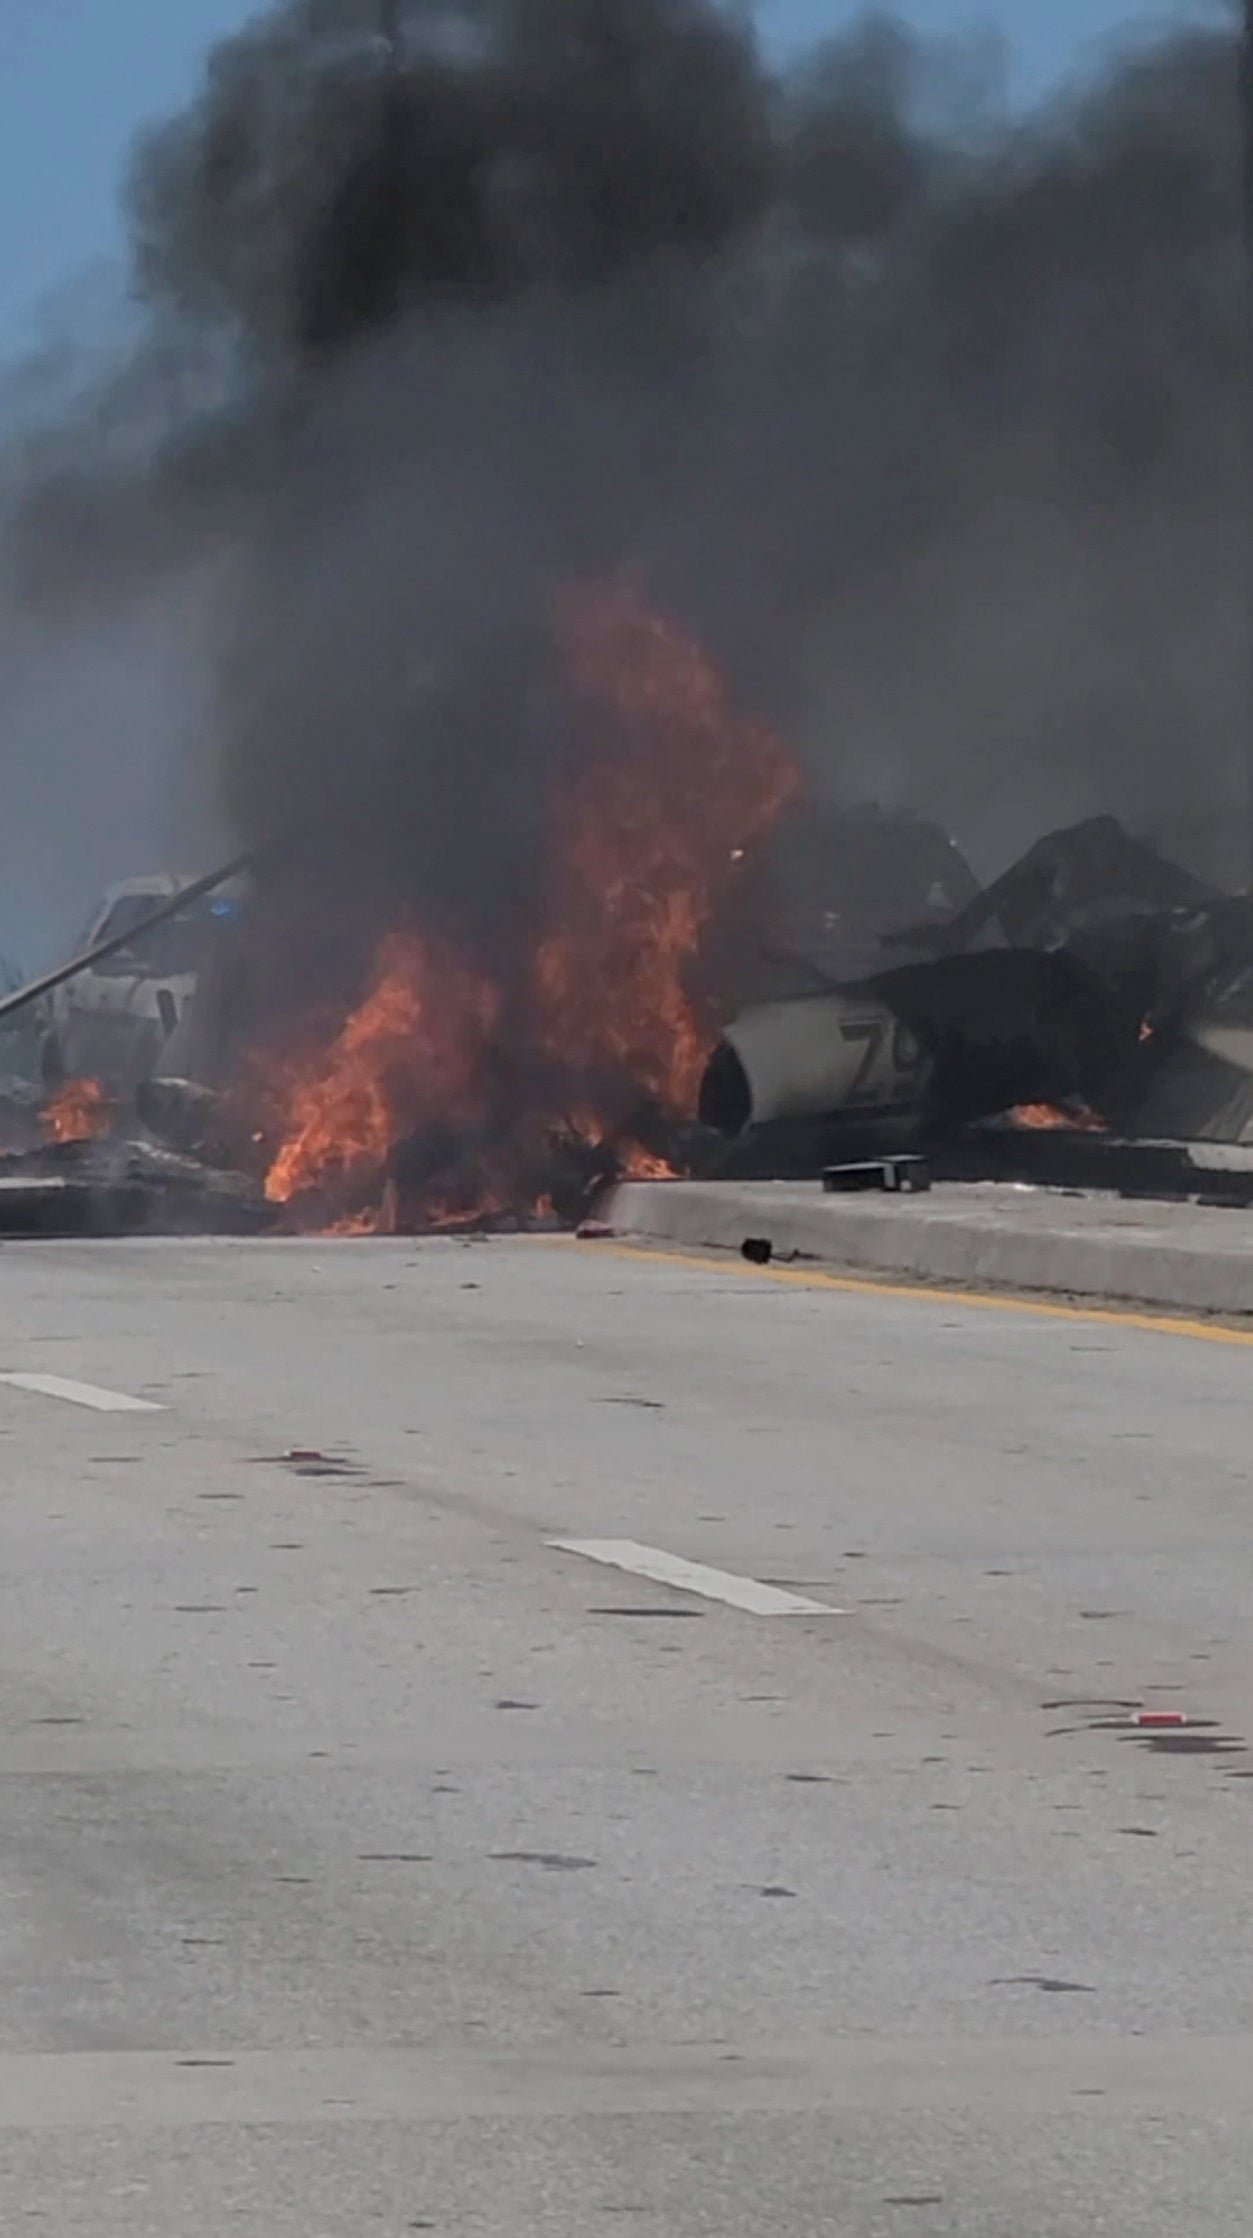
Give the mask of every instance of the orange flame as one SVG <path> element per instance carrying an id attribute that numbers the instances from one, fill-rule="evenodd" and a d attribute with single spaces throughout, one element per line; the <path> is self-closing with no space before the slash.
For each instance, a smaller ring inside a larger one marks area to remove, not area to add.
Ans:
<path id="1" fill-rule="evenodd" d="M 535 983 L 545 1046 L 554 1054 L 587 1067 L 612 1065 L 673 1112 L 692 1113 L 703 1067 L 714 1038 L 694 1016 L 682 979 L 747 843 L 768 828 L 797 782 L 797 771 L 781 742 L 765 726 L 735 717 L 717 671 L 695 642 L 626 589 L 571 593 L 559 614 L 559 633 L 574 685 L 598 718 L 601 752 L 581 775 L 560 812 L 553 899 L 558 922 L 535 959 Z"/>
<path id="2" fill-rule="evenodd" d="M 1099 1114 L 1085 1109 L 1067 1111 L 1044 1103 L 1021 1105 L 1013 1108 L 1009 1115 L 1014 1124 L 1025 1129 L 1040 1130 L 1066 1129 L 1083 1132 L 1107 1132 L 1107 1123 Z"/>
<path id="3" fill-rule="evenodd" d="M 102 1082 L 92 1078 L 81 1078 L 68 1081 L 42 1111 L 41 1123 L 48 1139 L 59 1144 L 99 1139 L 109 1132 L 113 1114 L 112 1100 Z"/>
<path id="4" fill-rule="evenodd" d="M 421 1193 L 420 1217 L 426 1227 L 454 1226 L 504 1213 L 552 1209 L 537 1171 L 544 1143 L 558 1136 L 622 1171 L 653 1177 L 673 1172 L 664 1158 L 623 1132 L 622 1112 L 650 1102 L 675 1118 L 691 1114 L 713 1033 L 696 1014 L 683 979 L 748 844 L 767 829 L 798 779 L 783 745 L 768 729 L 734 716 L 719 674 L 694 642 L 626 589 L 571 594 L 558 613 L 558 641 L 593 742 L 591 755 L 556 807 L 550 827 L 546 926 L 508 1014 L 501 991 L 448 945 L 412 928 L 383 941 L 366 997 L 319 1060 L 289 1069 L 277 1082 L 282 1141 L 265 1185 L 271 1202 L 306 1200 L 342 1232 L 393 1230 L 406 1217 L 389 1169 L 396 1146 L 444 1129 L 472 1146 Z M 516 1060 L 510 1078 L 548 1077 L 547 1090 L 501 1092 L 493 1059 L 505 1047 Z"/>
<path id="5" fill-rule="evenodd" d="M 298 1071 L 286 1082 L 287 1135 L 266 1179 L 269 1200 L 284 1205 L 305 1191 L 369 1185 L 382 1177 L 390 1151 L 403 1135 L 436 1120 L 470 1126 L 480 1114 L 483 1059 L 499 1009 L 494 990 L 455 955 L 408 932 L 387 937 L 379 951 L 373 983 L 363 1003 L 345 1022 L 325 1059 Z"/>

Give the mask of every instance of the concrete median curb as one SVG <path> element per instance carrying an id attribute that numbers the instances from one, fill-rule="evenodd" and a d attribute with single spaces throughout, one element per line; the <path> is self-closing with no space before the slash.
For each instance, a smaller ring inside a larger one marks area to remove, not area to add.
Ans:
<path id="1" fill-rule="evenodd" d="M 689 1249 L 741 1251 L 746 1239 L 768 1240 L 775 1259 L 808 1261 L 837 1270 L 929 1283 L 1128 1302 L 1157 1308 L 1230 1317 L 1253 1315 L 1253 1211 L 1084 1197 L 993 1185 L 944 1185 L 914 1198 L 828 1196 L 815 1184 L 642 1182 L 620 1184 L 600 1212 L 614 1234 Z"/>

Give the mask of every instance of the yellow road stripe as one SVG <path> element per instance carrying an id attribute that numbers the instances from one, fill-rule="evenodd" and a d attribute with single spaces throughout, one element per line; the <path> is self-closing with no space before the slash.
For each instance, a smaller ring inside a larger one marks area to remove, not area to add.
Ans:
<path id="1" fill-rule="evenodd" d="M 1093 1322 L 1218 1344 L 1253 1347 L 1253 1331 L 1214 1322 L 1107 1307 L 1074 1305 L 1025 1297 L 828 1273 L 818 1269 L 752 1264 L 729 1252 L 724 1255 L 684 1252 L 659 1245 L 629 1244 L 605 1239 L 580 1243 L 570 1237 L 533 1239 L 568 1249 L 721 1274 L 733 1271 L 739 1275 L 812 1290 L 818 1289 L 935 1304 L 945 1304 L 1072 1321 Z"/>

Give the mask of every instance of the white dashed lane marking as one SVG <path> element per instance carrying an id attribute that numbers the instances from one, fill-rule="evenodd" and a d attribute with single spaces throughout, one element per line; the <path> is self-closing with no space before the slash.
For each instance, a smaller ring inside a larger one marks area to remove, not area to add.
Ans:
<path id="1" fill-rule="evenodd" d="M 759 1616 L 838 1615 L 843 1611 L 750 1578 L 716 1569 L 630 1540 L 549 1540 L 550 1549 L 579 1556 L 703 1598 L 715 1600 Z"/>
<path id="2" fill-rule="evenodd" d="M 9 1387 L 61 1400 L 102 1413 L 132 1413 L 165 1411 L 158 1403 L 83 1382 L 54 1375 L 33 1373 L 2 1373 L 0 1383 Z"/>

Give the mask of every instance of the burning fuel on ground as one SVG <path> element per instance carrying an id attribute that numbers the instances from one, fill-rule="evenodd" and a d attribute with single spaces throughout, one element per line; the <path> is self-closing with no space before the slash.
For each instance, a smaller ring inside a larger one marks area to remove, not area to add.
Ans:
<path id="1" fill-rule="evenodd" d="M 41 1116 L 43 1129 L 49 1141 L 63 1144 L 101 1139 L 109 1133 L 115 1114 L 114 1101 L 104 1084 L 92 1078 L 70 1080 L 45 1104 Z"/>

